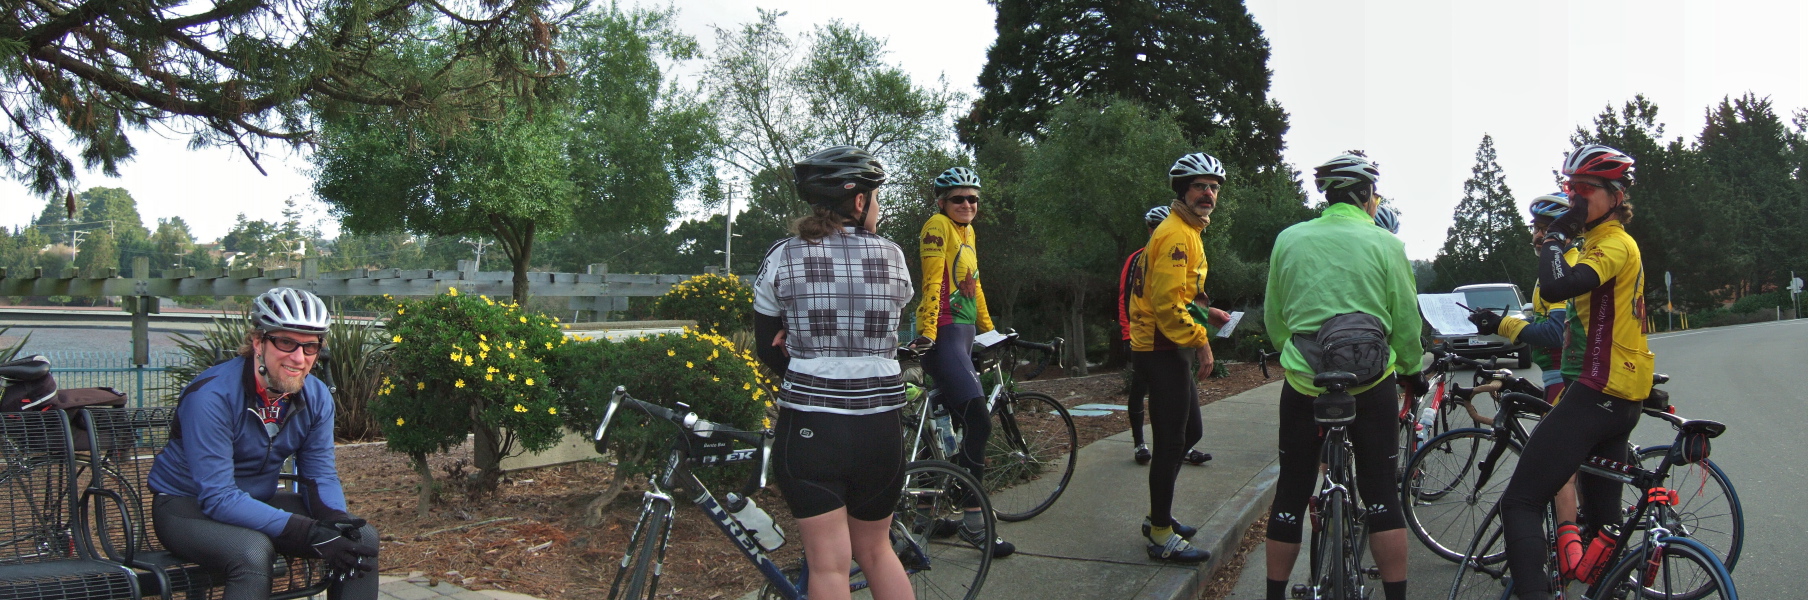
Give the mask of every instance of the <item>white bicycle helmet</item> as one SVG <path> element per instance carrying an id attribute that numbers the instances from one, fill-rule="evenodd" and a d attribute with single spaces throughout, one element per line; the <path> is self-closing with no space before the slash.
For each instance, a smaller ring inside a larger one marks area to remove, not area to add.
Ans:
<path id="1" fill-rule="evenodd" d="M 933 180 L 934 191 L 939 195 L 949 189 L 957 187 L 970 187 L 978 189 L 982 187 L 980 178 L 972 169 L 965 167 L 953 167 L 946 170 Z"/>
<path id="2" fill-rule="evenodd" d="M 284 287 L 278 287 L 265 292 L 254 300 L 254 318 L 257 326 L 264 331 L 286 331 L 308 334 L 324 335 L 328 329 L 330 319 L 326 304 L 316 295 L 307 291 Z"/>
<path id="3" fill-rule="evenodd" d="M 1165 205 L 1152 208 L 1144 215 L 1144 219 L 1147 226 L 1151 229 L 1155 228 L 1169 216 L 1170 212 L 1170 207 Z"/>
<path id="4" fill-rule="evenodd" d="M 1367 158 L 1353 154 L 1342 154 L 1318 166 L 1315 171 L 1317 188 L 1321 193 L 1361 185 L 1377 183 L 1379 177 L 1378 168 Z"/>
<path id="5" fill-rule="evenodd" d="M 1376 225 L 1392 233 L 1398 235 L 1400 224 L 1394 211 L 1386 206 L 1380 206 L 1377 210 L 1374 216 L 1374 221 Z"/>
<path id="6" fill-rule="evenodd" d="M 1171 186 L 1179 193 L 1182 189 L 1183 184 L 1198 176 L 1214 176 L 1222 183 L 1227 179 L 1226 171 L 1221 161 L 1210 155 L 1203 153 L 1191 153 L 1179 158 L 1171 168 L 1169 173 Z"/>
<path id="7" fill-rule="evenodd" d="M 1533 219 L 1543 218 L 1553 220 L 1562 216 L 1572 207 L 1566 194 L 1560 192 L 1540 196 L 1534 199 L 1529 207 L 1529 211 Z"/>

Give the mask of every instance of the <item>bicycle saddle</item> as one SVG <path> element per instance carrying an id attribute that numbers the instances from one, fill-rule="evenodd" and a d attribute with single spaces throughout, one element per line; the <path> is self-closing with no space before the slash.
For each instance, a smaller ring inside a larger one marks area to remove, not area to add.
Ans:
<path id="1" fill-rule="evenodd" d="M 32 381 L 43 378 L 49 373 L 50 365 L 46 357 L 40 354 L 0 364 L 0 379 L 17 382 Z"/>
<path id="2" fill-rule="evenodd" d="M 1710 420 L 1687 420 L 1678 426 L 1679 431 L 1688 434 L 1692 434 L 1699 433 L 1705 435 L 1709 438 L 1717 437 L 1725 431 L 1726 425 L 1722 423 Z"/>
<path id="3" fill-rule="evenodd" d="M 1357 376 L 1351 373 L 1342 371 L 1333 371 L 1331 372 L 1319 373 L 1315 375 L 1314 382 L 1314 386 L 1330 389 L 1331 388 L 1347 388 L 1357 383 Z"/>

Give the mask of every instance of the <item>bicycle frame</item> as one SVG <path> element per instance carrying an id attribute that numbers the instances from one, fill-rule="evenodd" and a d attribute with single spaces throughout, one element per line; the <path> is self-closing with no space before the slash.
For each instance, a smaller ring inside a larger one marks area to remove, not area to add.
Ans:
<path id="1" fill-rule="evenodd" d="M 1644 523 L 1653 518 L 1652 512 L 1663 496 L 1652 492 L 1662 488 L 1672 467 L 1676 466 L 1672 456 L 1666 455 L 1656 470 L 1648 470 L 1598 457 L 1589 457 L 1578 471 L 1610 479 L 1644 492 L 1636 504 L 1631 516 L 1625 523 L 1632 524 Z M 1715 552 L 1695 540 L 1682 536 L 1672 536 L 1669 531 L 1653 520 L 1650 526 L 1622 526 L 1616 538 L 1617 546 L 1609 555 L 1604 564 L 1616 566 L 1627 560 L 1638 560 L 1655 552 L 1661 553 L 1667 544 L 1682 543 L 1693 546 L 1709 559 L 1724 577 L 1732 599 L 1737 597 L 1731 578 Z M 1599 598 L 1619 582 L 1603 579 L 1589 585 L 1582 600 Z M 1634 548 L 1628 545 L 1637 531 L 1642 531 L 1646 541 Z M 1681 443 L 1680 435 L 1676 443 Z"/>
<path id="2" fill-rule="evenodd" d="M 1314 516 L 1315 520 L 1327 509 L 1332 491 L 1341 491 L 1346 508 L 1347 522 L 1344 545 L 1353 556 L 1361 557 L 1366 550 L 1366 510 L 1358 502 L 1353 460 L 1353 446 L 1349 440 L 1346 426 L 1340 425 L 1328 428 L 1321 446 L 1320 461 L 1325 467 L 1317 497 L 1318 501 Z M 1311 556 L 1311 583 L 1307 588 L 1308 598 L 1325 598 L 1329 591 L 1317 588 L 1322 578 L 1323 560 L 1339 560 L 1343 558 L 1322 556 L 1323 549 L 1315 547 Z M 1359 597 L 1366 597 L 1359 583 L 1356 590 L 1349 590 Z M 1346 577 L 1353 578 L 1364 573 L 1346 573 Z"/>

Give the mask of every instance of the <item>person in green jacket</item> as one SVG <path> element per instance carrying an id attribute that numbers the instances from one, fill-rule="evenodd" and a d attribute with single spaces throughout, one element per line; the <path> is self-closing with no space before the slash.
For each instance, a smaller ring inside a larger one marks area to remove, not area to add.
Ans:
<path id="1" fill-rule="evenodd" d="M 1400 239 L 1373 225 L 1379 200 L 1374 192 L 1379 170 L 1363 156 L 1343 154 L 1316 168 L 1316 185 L 1328 203 L 1320 217 L 1288 228 L 1277 237 L 1270 259 L 1264 320 L 1270 338 L 1280 344 L 1286 383 L 1280 398 L 1279 455 L 1280 468 L 1267 535 L 1267 599 L 1280 600 L 1286 596 L 1288 576 L 1299 553 L 1304 513 L 1318 472 L 1320 439 L 1312 408 L 1312 399 L 1326 391 L 1313 385 L 1315 371 L 1292 339 L 1297 334 L 1312 335 L 1334 316 L 1361 312 L 1378 318 L 1387 331 L 1389 355 L 1385 368 L 1348 391 L 1355 396 L 1357 417 L 1348 430 L 1355 451 L 1358 487 L 1369 512 L 1370 543 L 1388 600 L 1405 600 L 1407 540 L 1395 485 L 1397 458 L 1395 414 L 1400 410 L 1396 379 L 1413 395 L 1422 395 L 1428 387 L 1422 369 L 1423 352 L 1413 273 Z"/>

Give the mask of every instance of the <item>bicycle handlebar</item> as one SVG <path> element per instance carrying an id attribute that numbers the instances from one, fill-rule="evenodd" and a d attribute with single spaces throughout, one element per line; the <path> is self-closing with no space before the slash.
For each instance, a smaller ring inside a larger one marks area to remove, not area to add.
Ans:
<path id="1" fill-rule="evenodd" d="M 704 419 L 694 412 L 675 410 L 633 398 L 627 393 L 624 386 L 619 386 L 612 392 L 610 401 L 603 418 L 596 431 L 593 441 L 599 443 L 605 440 L 608 428 L 619 409 L 624 404 L 638 409 L 652 416 L 665 420 L 698 437 L 709 438 L 718 435 L 756 447 L 761 453 L 757 487 L 766 487 L 768 477 L 768 466 L 772 436 L 771 431 L 744 431 L 727 427 Z"/>

